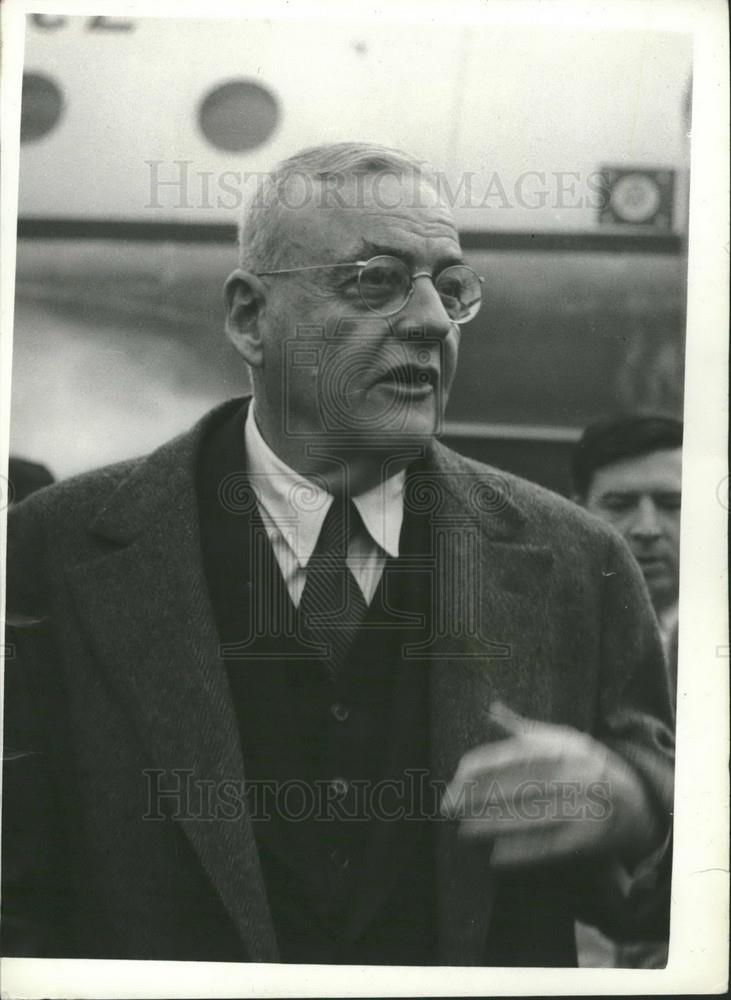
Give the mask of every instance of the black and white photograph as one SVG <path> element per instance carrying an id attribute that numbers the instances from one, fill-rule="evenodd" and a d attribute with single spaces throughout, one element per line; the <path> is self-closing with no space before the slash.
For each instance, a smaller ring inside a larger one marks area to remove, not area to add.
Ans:
<path id="1" fill-rule="evenodd" d="M 504 3 L 285 4 L 81 6 L 11 2 L 3 10 L 2 486 L 4 594 L 0 939 L 3 997 L 468 995 L 725 992 L 728 966 L 728 704 L 726 385 L 728 297 L 728 12 L 722 2 Z"/>

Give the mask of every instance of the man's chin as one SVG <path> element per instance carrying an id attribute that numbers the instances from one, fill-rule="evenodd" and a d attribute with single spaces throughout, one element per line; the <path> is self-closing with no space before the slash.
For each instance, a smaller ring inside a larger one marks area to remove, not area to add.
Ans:
<path id="1" fill-rule="evenodd" d="M 443 405 L 437 391 L 433 389 L 410 398 L 403 394 L 389 391 L 380 386 L 371 388 L 358 395 L 352 393 L 348 400 L 337 400 L 337 405 L 321 406 L 321 433 L 333 446 L 340 438 L 346 447 L 355 440 L 360 441 L 370 449 L 375 447 L 383 451 L 392 451 L 405 442 L 424 442 L 441 433 Z"/>
<path id="2" fill-rule="evenodd" d="M 658 610 L 666 608 L 677 602 L 678 596 L 677 585 L 674 579 L 670 574 L 664 575 L 652 575 L 644 574 L 644 579 L 654 607 Z"/>
<path id="3" fill-rule="evenodd" d="M 376 427 L 369 431 L 364 433 L 364 437 L 369 436 L 371 441 L 380 445 L 386 450 L 408 441 L 429 441 L 441 432 L 441 422 L 435 418 L 435 413 L 411 414 L 407 420 L 395 420 Z"/>
<path id="4" fill-rule="evenodd" d="M 638 561 L 648 587 L 656 586 L 662 588 L 668 585 L 671 579 L 671 575 L 670 570 L 665 560 L 659 559 L 640 559 Z"/>
<path id="5" fill-rule="evenodd" d="M 358 421 L 363 435 L 369 435 L 375 441 L 388 445 L 390 440 L 397 441 L 412 439 L 430 439 L 441 431 L 441 416 L 443 408 L 436 390 L 432 389 L 422 395 L 408 398 L 395 394 L 390 398 L 385 393 L 387 405 L 375 407 L 366 405 L 362 409 L 362 421 Z"/>

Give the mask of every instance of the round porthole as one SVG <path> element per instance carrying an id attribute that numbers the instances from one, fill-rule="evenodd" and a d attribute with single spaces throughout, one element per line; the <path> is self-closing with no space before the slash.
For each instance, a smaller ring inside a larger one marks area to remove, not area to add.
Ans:
<path id="1" fill-rule="evenodd" d="M 231 152 L 243 152 L 256 148 L 267 141 L 277 126 L 280 115 L 278 102 L 272 92 L 259 83 L 246 80 L 231 80 L 214 87 L 202 100 L 199 110 L 199 122 L 202 132 L 210 143 L 220 149 Z"/>
<path id="2" fill-rule="evenodd" d="M 59 122 L 63 109 L 63 96 L 59 87 L 50 77 L 37 73 L 25 73 L 22 82 L 21 122 L 20 139 L 22 143 L 37 141 L 47 135 Z"/>

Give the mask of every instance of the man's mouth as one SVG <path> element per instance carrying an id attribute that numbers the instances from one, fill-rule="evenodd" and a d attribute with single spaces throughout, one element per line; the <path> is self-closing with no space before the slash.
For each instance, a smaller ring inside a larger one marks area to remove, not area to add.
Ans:
<path id="1" fill-rule="evenodd" d="M 636 556 L 637 561 L 642 569 L 643 573 L 648 573 L 652 574 L 664 570 L 666 566 L 666 560 L 660 556 L 648 556 Z"/>
<path id="2" fill-rule="evenodd" d="M 389 386 L 399 391 L 403 391 L 412 394 L 421 394 L 425 395 L 433 391 L 437 387 L 439 375 L 437 369 L 432 366 L 423 366 L 412 363 L 407 363 L 392 367 L 378 378 L 376 384 Z"/>

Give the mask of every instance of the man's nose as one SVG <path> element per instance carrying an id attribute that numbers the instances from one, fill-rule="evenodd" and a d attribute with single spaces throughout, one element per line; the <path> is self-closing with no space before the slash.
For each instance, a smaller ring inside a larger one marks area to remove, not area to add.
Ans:
<path id="1" fill-rule="evenodd" d="M 436 339 L 445 339 L 456 325 L 447 313 L 443 302 L 429 274 L 421 273 L 414 276 L 411 294 L 403 310 L 394 317 L 396 332 L 401 336 L 421 330 L 424 335 Z"/>
<path id="2" fill-rule="evenodd" d="M 630 533 L 633 538 L 647 541 L 657 539 L 662 533 L 662 528 L 655 504 L 650 497 L 643 497 L 637 506 L 636 513 L 631 525 Z"/>

